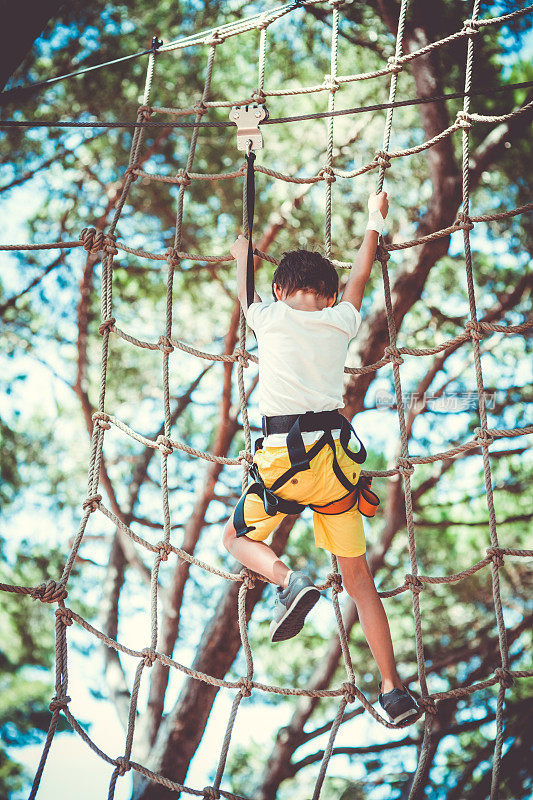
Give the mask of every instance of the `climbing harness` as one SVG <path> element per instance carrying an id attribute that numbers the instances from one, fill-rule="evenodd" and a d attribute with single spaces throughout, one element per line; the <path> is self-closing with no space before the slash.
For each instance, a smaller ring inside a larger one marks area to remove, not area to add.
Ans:
<path id="1" fill-rule="evenodd" d="M 287 434 L 286 443 L 291 466 L 267 489 L 255 462 L 249 470 L 254 480 L 240 499 L 235 509 L 233 519 L 237 536 L 244 536 L 256 526 L 247 526 L 244 516 L 244 506 L 246 498 L 249 494 L 256 494 L 262 500 L 266 513 L 270 516 L 274 516 L 278 513 L 299 514 L 308 506 L 316 513 L 333 515 L 345 513 L 357 504 L 360 512 L 367 517 L 375 515 L 379 502 L 377 495 L 371 491 L 371 477 L 362 477 L 354 484 L 345 475 L 338 462 L 332 431 L 340 429 L 339 441 L 344 452 L 357 464 L 362 464 L 366 458 L 366 449 L 348 420 L 340 414 L 338 410 L 322 412 L 307 412 L 303 414 L 266 417 L 262 418 L 262 431 L 265 436 L 275 433 Z M 310 469 L 310 461 L 326 446 L 330 446 L 333 456 L 332 468 L 335 475 L 347 492 L 341 498 L 323 505 L 305 504 L 279 497 L 276 492 L 297 473 Z M 302 435 L 302 431 L 323 431 L 322 436 L 306 451 Z M 349 446 L 351 434 L 355 436 L 360 446 L 357 452 L 352 451 Z M 264 438 L 259 438 L 255 444 L 255 453 L 262 448 Z"/>

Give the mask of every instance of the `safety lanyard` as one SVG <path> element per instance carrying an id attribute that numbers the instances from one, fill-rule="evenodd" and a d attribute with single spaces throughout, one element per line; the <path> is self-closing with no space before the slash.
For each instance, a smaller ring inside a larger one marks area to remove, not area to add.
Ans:
<path id="1" fill-rule="evenodd" d="M 253 165 L 255 160 L 255 153 L 251 150 L 246 154 L 247 168 L 246 174 L 247 190 L 247 217 L 248 239 L 247 270 L 246 282 L 247 302 L 248 308 L 254 301 L 255 292 L 254 275 L 254 250 L 252 241 L 254 216 L 255 194 L 255 174 Z"/>

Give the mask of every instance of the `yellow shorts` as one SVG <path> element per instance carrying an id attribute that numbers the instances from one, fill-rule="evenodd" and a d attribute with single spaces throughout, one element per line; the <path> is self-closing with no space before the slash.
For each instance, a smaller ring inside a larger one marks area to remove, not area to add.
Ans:
<path id="1" fill-rule="evenodd" d="M 333 455 L 331 448 L 326 444 L 310 462 L 310 469 L 299 472 L 275 492 L 279 497 L 305 504 L 325 505 L 346 495 L 347 491 L 336 476 L 332 469 Z M 313 512 L 314 533 L 316 545 L 338 556 L 353 557 L 362 555 L 366 550 L 362 518 L 356 504 L 352 509 L 342 513 L 329 515 Z M 249 493 L 244 500 L 244 518 L 247 526 L 254 526 L 253 530 L 246 533 L 247 538 L 257 541 L 265 541 L 287 514 L 279 512 L 273 516 L 267 515 L 262 501 L 258 495 Z M 271 487 L 278 478 L 291 467 L 287 447 L 266 447 L 256 452 L 254 461 L 267 488 Z M 349 481 L 355 485 L 359 477 L 361 467 L 347 455 L 337 439 L 335 443 L 337 460 L 341 469 Z"/>

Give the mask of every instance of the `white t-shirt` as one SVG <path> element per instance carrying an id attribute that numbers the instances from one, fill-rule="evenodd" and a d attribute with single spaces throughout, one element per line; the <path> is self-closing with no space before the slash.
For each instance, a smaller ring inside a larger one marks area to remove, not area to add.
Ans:
<path id="1" fill-rule="evenodd" d="M 342 301 L 335 306 L 315 311 L 296 310 L 281 300 L 268 303 L 252 303 L 246 313 L 247 324 L 254 330 L 258 343 L 259 375 L 258 396 L 260 414 L 267 416 L 287 415 L 332 410 L 343 407 L 344 369 L 349 342 L 355 337 L 361 322 L 360 314 L 350 302 Z M 263 446 L 284 446 L 285 434 L 267 436 Z M 316 440 L 321 433 L 308 432 L 303 434 L 304 442 L 308 444 Z"/>

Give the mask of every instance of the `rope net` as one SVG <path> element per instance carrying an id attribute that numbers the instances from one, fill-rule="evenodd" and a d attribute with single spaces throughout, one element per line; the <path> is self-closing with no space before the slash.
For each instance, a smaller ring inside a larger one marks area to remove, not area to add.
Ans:
<path id="1" fill-rule="evenodd" d="M 149 106 L 157 51 L 150 52 L 142 104 L 138 109 L 137 124 L 149 121 L 154 114 L 195 117 L 186 166 L 174 177 L 146 172 L 138 165 L 146 127 L 133 128 L 130 156 L 112 222 L 106 232 L 84 227 L 78 241 L 0 246 L 4 251 L 84 247 L 88 254 L 101 257 L 102 273 L 100 333 L 102 337 L 100 391 L 97 411 L 93 416 L 87 495 L 83 502 L 81 521 L 60 578 L 35 587 L 0 584 L 0 589 L 56 604 L 56 677 L 49 729 L 29 799 L 35 798 L 61 711 L 89 748 L 113 767 L 108 797 L 113 799 L 117 780 L 131 769 L 171 790 L 205 798 L 243 798 L 220 788 L 239 705 L 252 691 L 315 698 L 338 698 L 338 706 L 314 787 L 313 800 L 319 798 L 336 737 L 348 705 L 357 701 L 378 723 L 388 728 L 397 728 L 377 712 L 357 685 L 349 648 L 347 627 L 338 600 L 343 584 L 334 555 L 331 572 L 319 589 L 330 587 L 346 675 L 343 684 L 327 689 L 272 686 L 254 681 L 254 663 L 247 630 L 246 595 L 262 578 L 244 569 L 237 575 L 204 562 L 171 541 L 171 520 L 168 495 L 167 462 L 175 449 L 220 465 L 242 466 L 242 487 L 246 489 L 252 457 L 244 369 L 258 358 L 246 350 L 246 323 L 241 310 L 238 346 L 232 354 L 207 353 L 173 337 L 173 272 L 184 258 L 213 264 L 232 260 L 232 256 L 188 253 L 182 250 L 184 198 L 190 182 L 242 179 L 247 165 L 226 173 L 206 174 L 192 171 L 201 124 L 208 109 L 262 102 L 269 97 L 328 92 L 328 117 L 326 162 L 316 174 L 305 177 L 287 175 L 257 164 L 254 169 L 276 180 L 302 184 L 326 183 L 324 242 L 327 257 L 331 257 L 332 184 L 337 178 L 348 179 L 376 170 L 378 192 L 392 160 L 421 152 L 459 131 L 462 139 L 462 210 L 452 225 L 410 241 L 387 244 L 380 238 L 376 258 L 381 263 L 389 342 L 380 361 L 344 371 L 360 376 L 392 363 L 401 448 L 396 464 L 387 470 L 361 472 L 365 475 L 384 477 L 403 476 L 410 569 L 402 585 L 379 594 L 388 598 L 410 590 L 412 597 L 421 715 L 425 715 L 424 734 L 418 765 L 409 796 L 414 799 L 430 751 L 431 725 L 438 700 L 463 697 L 498 683 L 495 745 L 492 771 L 491 800 L 497 799 L 503 737 L 503 712 L 505 692 L 516 678 L 532 676 L 533 671 L 511 670 L 500 592 L 499 571 L 506 557 L 533 557 L 533 551 L 499 546 L 491 480 L 490 447 L 496 439 L 515 437 L 533 432 L 533 426 L 508 429 L 488 429 L 479 341 L 493 333 L 523 334 L 533 323 L 501 325 L 477 319 L 470 236 L 475 223 L 499 220 L 532 210 L 533 203 L 499 213 L 470 216 L 469 155 L 469 130 L 475 122 L 497 124 L 522 114 L 532 102 L 501 116 L 485 116 L 469 112 L 476 35 L 533 10 L 533 6 L 498 17 L 478 20 L 480 0 L 475 0 L 472 15 L 458 32 L 404 55 L 403 40 L 408 0 L 402 0 L 394 55 L 382 69 L 354 75 L 338 75 L 339 2 L 332 0 L 331 70 L 321 85 L 270 91 L 264 87 L 266 43 L 269 25 L 299 7 L 317 4 L 320 0 L 297 2 L 161 47 L 159 53 L 193 44 L 209 46 L 202 98 L 190 109 Z M 180 784 L 131 759 L 140 684 L 144 672 L 158 662 L 198 681 L 235 692 L 213 785 L 200 790 Z M 173 556 L 238 585 L 238 624 L 247 672 L 235 681 L 209 675 L 179 663 L 158 650 L 158 577 L 161 562 Z M 69 577 L 91 514 L 103 514 L 135 544 L 154 554 L 151 572 L 151 635 L 143 650 L 132 649 L 106 635 L 65 605 Z M 457 573 L 438 577 L 418 573 L 411 480 L 416 465 L 447 460 L 461 453 L 481 448 L 489 519 L 490 545 L 478 562 Z M 427 584 L 456 583 L 488 567 L 491 572 L 494 610 L 497 623 L 500 664 L 487 679 L 434 694 L 428 692 L 419 595 Z M 430 348 L 398 347 L 388 268 L 390 253 L 446 237 L 462 229 L 470 315 L 461 334 Z M 479 424 L 472 439 L 438 453 L 414 457 L 409 452 L 400 373 L 403 356 L 425 356 L 447 351 L 470 342 L 477 386 Z M 228 458 L 194 448 L 171 437 L 172 420 L 169 384 L 169 361 L 176 350 L 205 360 L 235 363 L 245 446 L 237 458 Z M 131 695 L 128 724 L 123 755 L 113 758 L 98 748 L 69 709 L 67 657 L 67 628 L 75 622 L 110 648 L 138 659 Z M 415 147 L 389 152 L 398 75 L 412 60 L 463 37 L 468 39 L 463 107 L 453 124 L 431 139 Z M 164 537 L 154 545 L 139 535 L 105 504 L 98 491 L 104 436 L 111 426 L 160 454 Z M 135 347 L 162 351 L 164 431 L 154 441 L 142 435 L 107 411 L 105 401 L 110 335 L 119 337 Z M 345 83 L 389 76 L 391 82 L 382 145 L 371 162 L 356 170 L 344 172 L 333 165 L 335 94 Z M 112 286 L 114 257 L 119 251 L 168 263 L 167 301 L 164 331 L 157 341 L 144 341 L 121 329 L 113 315 Z M 174 243 L 165 253 L 149 253 L 117 240 L 117 226 L 133 182 L 139 177 L 178 185 Z M 258 85 L 252 96 L 241 100 L 209 100 L 215 55 L 226 39 L 251 30 L 259 31 Z M 278 263 L 272 256 L 255 249 L 256 258 Z M 246 222 L 246 184 L 244 180 L 243 218 Z M 351 267 L 349 263 L 333 261 L 337 267 Z"/>

